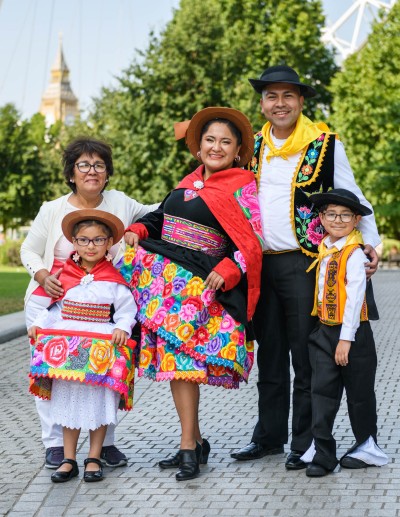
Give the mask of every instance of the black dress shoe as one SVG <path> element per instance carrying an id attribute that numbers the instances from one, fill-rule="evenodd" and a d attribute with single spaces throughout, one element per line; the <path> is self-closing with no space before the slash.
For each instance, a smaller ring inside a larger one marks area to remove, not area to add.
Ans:
<path id="1" fill-rule="evenodd" d="M 60 466 L 64 464 L 68 464 L 72 465 L 72 469 L 69 471 L 58 471 L 58 470 L 51 475 L 51 481 L 55 483 L 61 483 L 66 482 L 73 478 L 74 477 L 78 476 L 79 472 L 79 469 L 76 461 L 74 460 L 65 458 L 61 461 Z"/>
<path id="2" fill-rule="evenodd" d="M 299 470 L 303 469 L 307 467 L 307 463 L 301 460 L 301 456 L 305 453 L 297 451 L 296 451 L 291 451 L 288 456 L 286 461 L 285 464 L 286 469 L 291 470 Z"/>
<path id="3" fill-rule="evenodd" d="M 201 445 L 197 443 L 195 450 L 187 449 L 180 449 L 180 462 L 179 469 L 175 476 L 177 481 L 189 480 L 197 477 L 200 471 L 199 466 L 199 458 L 201 451 Z"/>
<path id="4" fill-rule="evenodd" d="M 86 458 L 84 461 L 85 469 L 83 478 L 85 482 L 94 482 L 101 481 L 103 478 L 103 467 L 102 463 L 99 459 L 95 458 Z M 98 465 L 99 469 L 95 471 L 88 471 L 87 472 L 86 467 L 89 463 L 94 463 Z"/>
<path id="5" fill-rule="evenodd" d="M 272 455 L 279 454 L 284 452 L 283 446 L 271 447 L 260 444 L 252 442 L 241 449 L 231 454 L 230 456 L 235 459 L 241 461 L 258 459 L 268 455 Z"/>
<path id="6" fill-rule="evenodd" d="M 322 477 L 328 475 L 331 471 L 322 466 L 318 464 L 312 463 L 311 463 L 307 465 L 306 471 L 306 475 L 309 477 Z"/>
<path id="7" fill-rule="evenodd" d="M 163 469 L 175 468 L 179 467 L 180 463 L 180 451 L 177 451 L 174 455 L 159 462 L 159 467 Z M 207 464 L 209 455 L 211 448 L 207 439 L 203 439 L 203 443 L 199 444 L 202 450 L 196 449 L 199 453 L 200 451 L 199 462 L 201 464 Z"/>
<path id="8" fill-rule="evenodd" d="M 369 467 L 372 465 L 369 465 L 363 461 L 359 459 L 348 456 L 344 456 L 340 461 L 340 465 L 345 468 L 352 469 L 360 469 Z"/>

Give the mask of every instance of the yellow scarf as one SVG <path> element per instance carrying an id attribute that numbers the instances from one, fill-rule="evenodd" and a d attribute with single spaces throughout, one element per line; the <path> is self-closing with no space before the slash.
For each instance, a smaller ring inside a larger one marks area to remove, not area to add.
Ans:
<path id="1" fill-rule="evenodd" d="M 271 123 L 267 122 L 262 129 L 262 133 L 265 144 L 269 147 L 269 152 L 266 158 L 269 163 L 272 156 L 280 156 L 287 161 L 289 155 L 296 154 L 310 143 L 315 140 L 324 132 L 328 132 L 330 131 L 327 125 L 323 122 L 315 123 L 302 114 L 300 114 L 294 130 L 280 149 L 277 149 L 274 144 L 271 137 Z"/>
<path id="2" fill-rule="evenodd" d="M 318 247 L 319 252 L 318 256 L 309 267 L 306 271 L 307 273 L 311 270 L 318 264 L 316 272 L 316 282 L 314 298 L 314 307 L 312 312 L 312 316 L 317 315 L 318 291 L 318 280 L 321 262 L 326 256 L 330 255 L 339 251 L 335 246 L 330 247 L 332 248 L 327 248 L 324 243 L 326 239 L 326 236 L 321 242 Z M 344 245 L 342 249 L 350 245 L 359 244 L 363 245 L 364 243 L 361 232 L 357 229 L 353 229 L 353 231 L 348 235 Z"/>

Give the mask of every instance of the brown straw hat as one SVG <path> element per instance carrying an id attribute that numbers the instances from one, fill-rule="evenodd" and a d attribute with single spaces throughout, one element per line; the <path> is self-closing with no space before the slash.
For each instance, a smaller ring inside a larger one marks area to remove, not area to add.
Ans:
<path id="1" fill-rule="evenodd" d="M 219 107 L 209 107 L 203 109 L 195 114 L 189 122 L 186 132 L 186 143 L 192 155 L 198 160 L 197 154 L 200 149 L 201 131 L 205 124 L 211 120 L 216 119 L 226 119 L 232 122 L 240 132 L 242 136 L 242 141 L 240 149 L 240 160 L 237 164 L 239 167 L 247 164 L 252 158 L 254 151 L 254 141 L 253 130 L 249 120 L 243 113 L 233 108 Z M 179 123 L 175 126 L 179 126 L 185 123 Z"/>
<path id="2" fill-rule="evenodd" d="M 62 230 L 65 237 L 72 243 L 72 234 L 74 226 L 81 221 L 92 220 L 102 223 L 109 227 L 112 233 L 113 240 L 114 244 L 120 241 L 124 234 L 124 225 L 120 219 L 111 213 L 95 209 L 80 209 L 69 213 L 62 219 Z"/>

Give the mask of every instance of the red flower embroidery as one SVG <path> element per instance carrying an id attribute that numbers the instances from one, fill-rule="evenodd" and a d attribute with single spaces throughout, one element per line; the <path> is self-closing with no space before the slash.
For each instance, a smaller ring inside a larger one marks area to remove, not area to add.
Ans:
<path id="1" fill-rule="evenodd" d="M 45 344 L 43 348 L 43 360 L 48 363 L 52 367 L 57 368 L 61 366 L 65 363 L 68 356 L 69 348 L 67 340 L 63 337 L 54 337 Z"/>

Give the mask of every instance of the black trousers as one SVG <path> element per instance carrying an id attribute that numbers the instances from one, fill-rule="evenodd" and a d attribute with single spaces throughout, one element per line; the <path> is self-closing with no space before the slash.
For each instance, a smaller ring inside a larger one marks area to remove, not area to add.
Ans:
<path id="1" fill-rule="evenodd" d="M 253 433 L 252 441 L 273 447 L 285 444 L 288 440 L 288 423 L 290 403 L 290 353 L 294 370 L 292 435 L 291 450 L 306 451 L 312 442 L 311 425 L 311 370 L 308 351 L 308 338 L 318 319 L 311 316 L 313 304 L 315 284 L 315 270 L 305 273 L 313 259 L 298 251 L 279 254 L 263 255 L 263 263 L 260 299 L 253 319 L 255 332 L 258 345 L 257 360 L 259 371 L 258 385 L 259 401 L 259 418 Z"/>
<path id="2" fill-rule="evenodd" d="M 377 360 L 374 340 L 369 321 L 361 323 L 350 349 L 348 366 L 344 367 L 336 365 L 334 358 L 336 349 L 339 339 L 341 325 L 329 326 L 319 323 L 310 336 L 309 345 L 310 358 L 312 369 L 312 430 L 315 442 L 316 452 L 313 462 L 321 465 L 329 470 L 333 470 L 337 464 L 336 451 L 336 443 L 333 437 L 332 432 L 335 418 L 339 408 L 344 388 L 346 392 L 349 417 L 351 425 L 357 444 L 363 444 L 371 435 L 376 442 L 377 426 L 376 399 L 374 388 Z"/>

